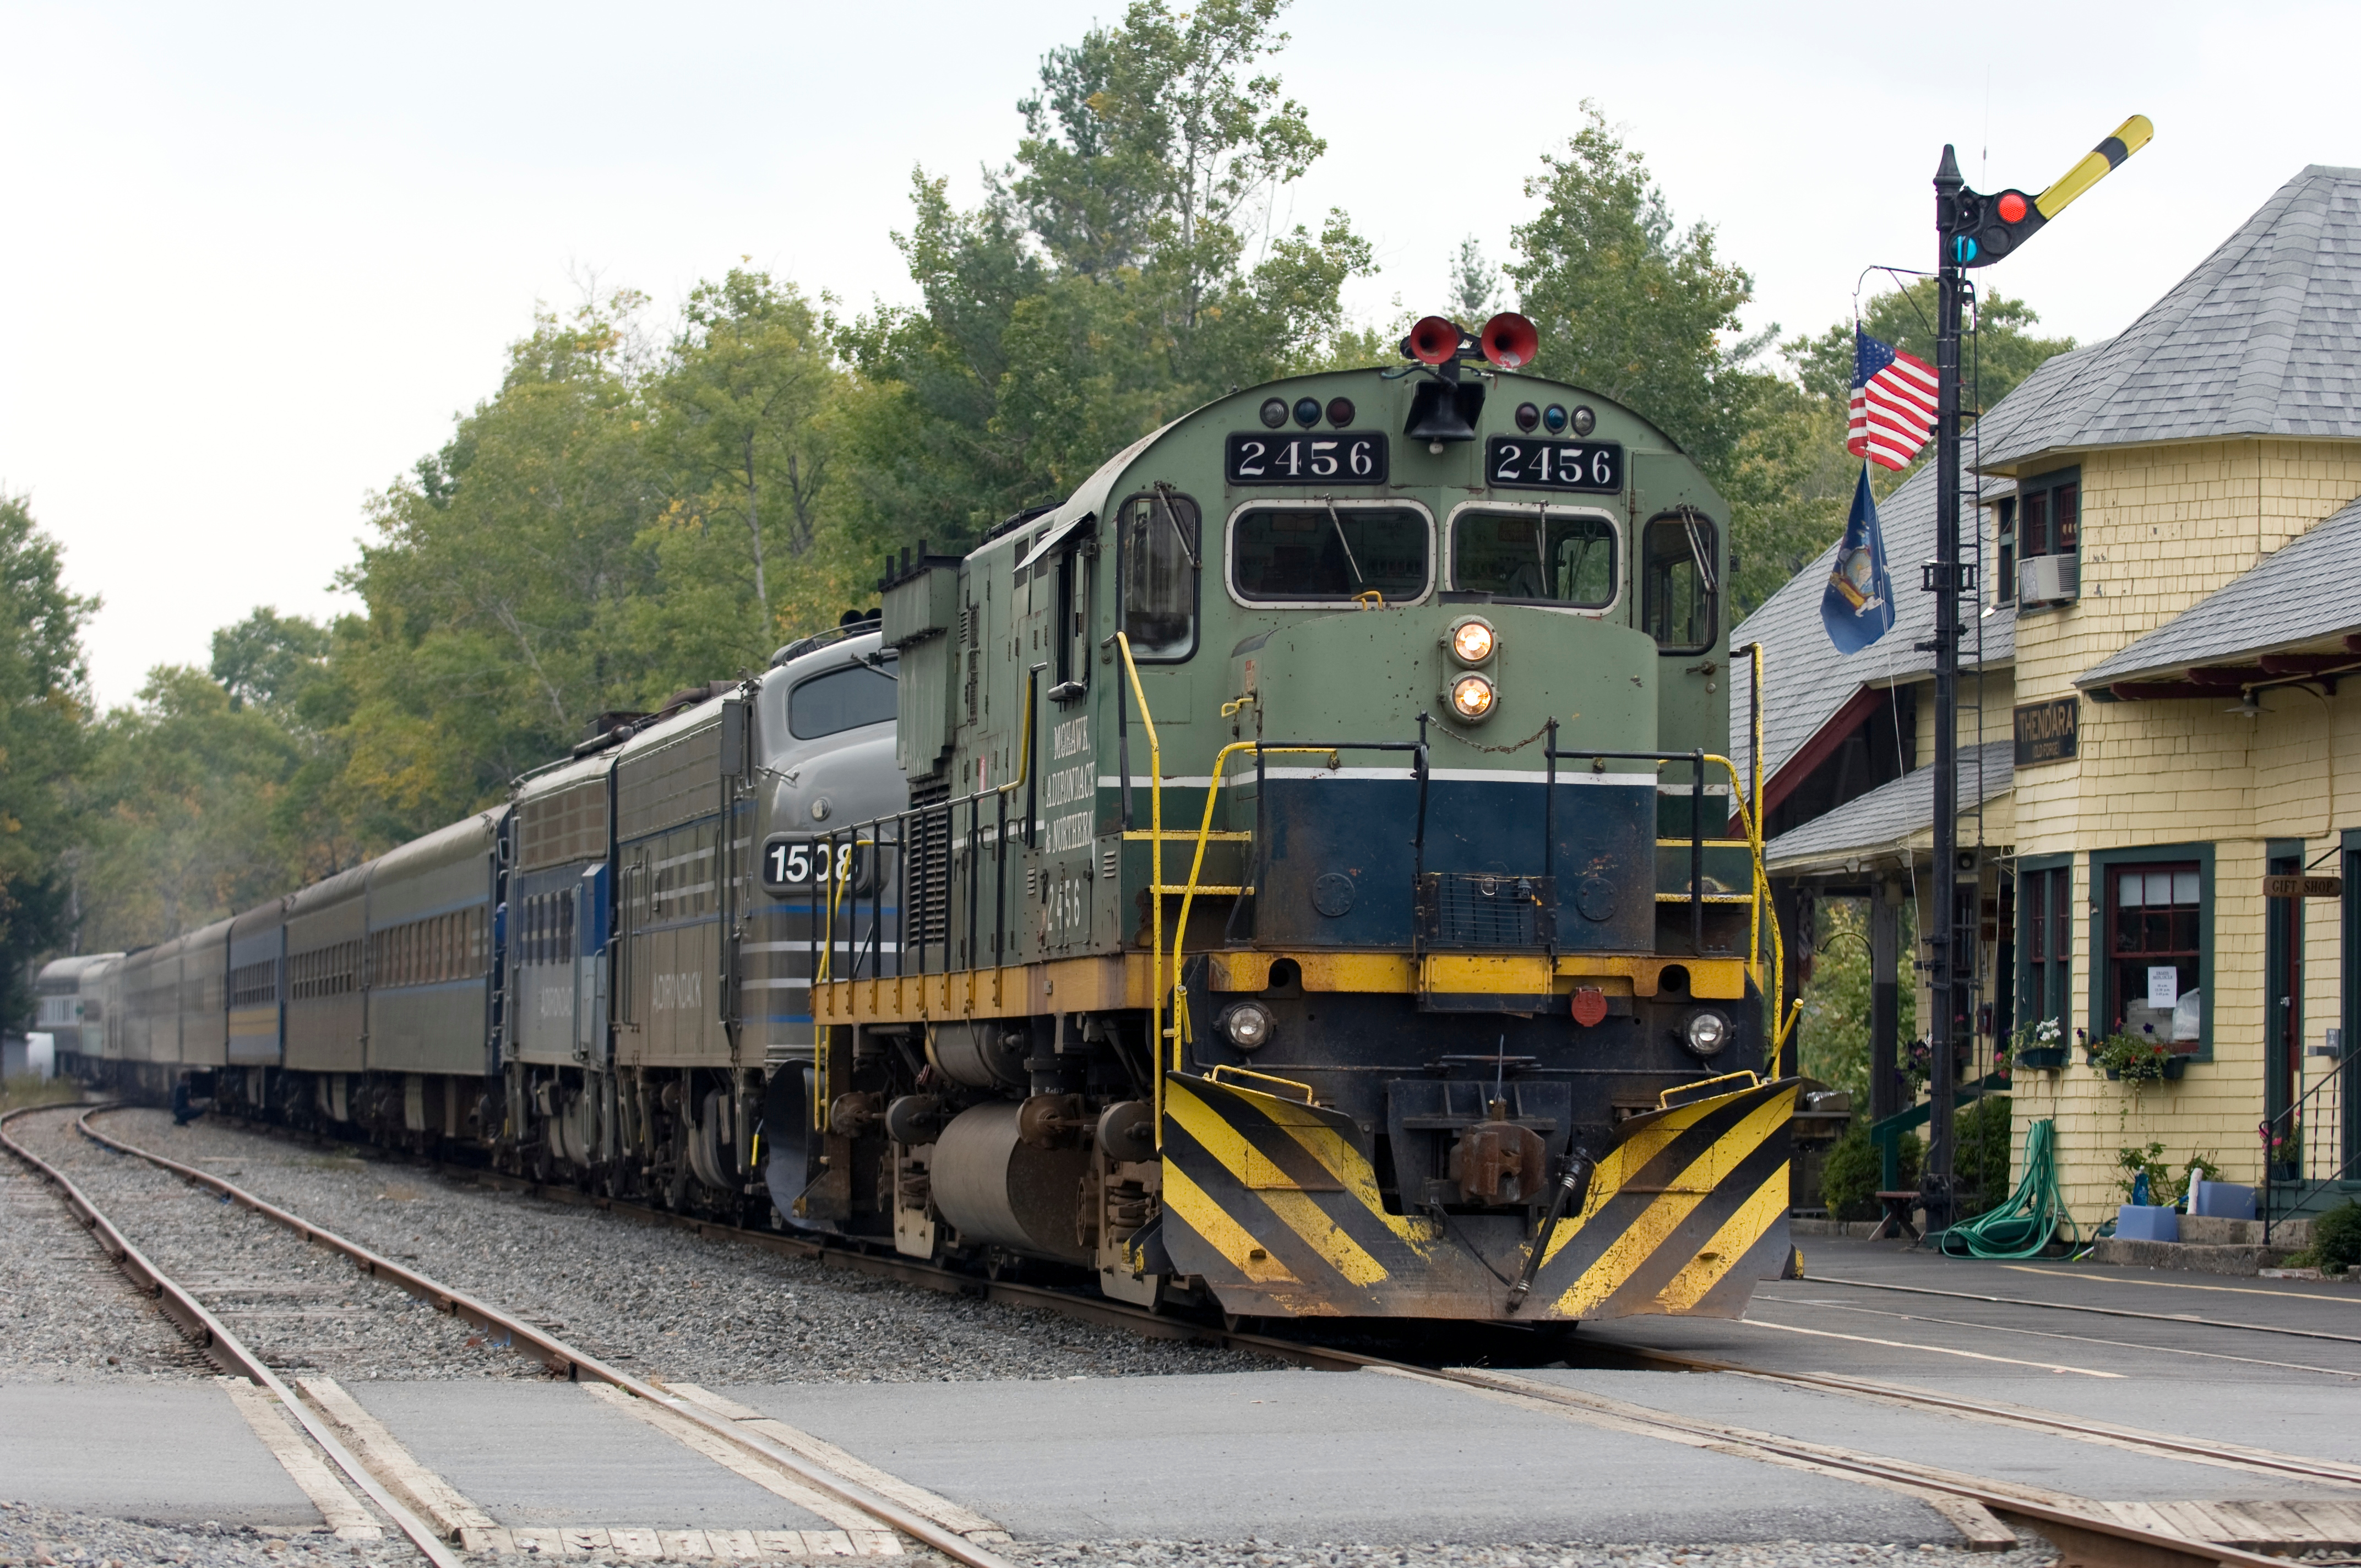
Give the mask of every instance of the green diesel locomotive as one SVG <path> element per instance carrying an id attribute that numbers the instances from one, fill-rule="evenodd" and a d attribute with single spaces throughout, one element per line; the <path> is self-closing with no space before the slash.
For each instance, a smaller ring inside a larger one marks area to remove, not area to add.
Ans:
<path id="1" fill-rule="evenodd" d="M 880 584 L 909 807 L 874 820 L 812 826 L 811 864 L 829 868 L 811 931 L 812 1058 L 773 1074 L 765 1119 L 767 1187 L 786 1223 L 1003 1265 L 1031 1256 L 1093 1270 L 1112 1297 L 1214 1302 L 1233 1316 L 1383 1316 L 1558 1321 L 1648 1311 L 1730 1315 L 1789 1263 L 1787 1126 L 1797 1083 L 1779 1068 L 1779 960 L 1752 797 L 1729 758 L 1728 507 L 1671 441 L 1631 410 L 1531 374 L 1532 325 L 1505 314 L 1476 334 L 1430 317 L 1404 341 L 1405 366 L 1310 375 L 1237 391 L 1118 452 L 1061 505 L 1009 520 L 968 555 L 903 554 Z"/>

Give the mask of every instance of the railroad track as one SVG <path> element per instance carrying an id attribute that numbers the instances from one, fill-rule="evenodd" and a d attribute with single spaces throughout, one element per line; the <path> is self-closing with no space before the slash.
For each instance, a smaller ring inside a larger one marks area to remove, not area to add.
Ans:
<path id="1" fill-rule="evenodd" d="M 2361 1531 L 2361 1512 L 2308 1505 L 2115 1504 L 1691 1417 L 1489 1368 L 1420 1365 L 1362 1352 L 1199 1323 L 1038 1286 L 982 1280 L 913 1260 L 720 1224 L 456 1166 L 450 1173 L 871 1273 L 1127 1328 L 1152 1335 L 1199 1340 L 1328 1369 L 1356 1369 L 1448 1387 L 1608 1431 L 1701 1447 L 1896 1492 L 1929 1504 L 1977 1547 L 2004 1549 L 2017 1543 L 2010 1523 L 2022 1524 L 2058 1544 L 2070 1563 L 2115 1568 L 2158 1564 L 2266 1564 L 2279 1562 L 2246 1546 L 2349 1544 Z M 755 1413 L 693 1388 L 663 1386 L 617 1370 L 551 1333 L 265 1201 L 222 1178 L 126 1144 L 90 1125 L 103 1107 L 84 1113 L 76 1124 L 84 1136 L 202 1185 L 353 1261 L 357 1266 L 496 1333 L 561 1376 L 604 1385 L 615 1402 L 631 1401 L 798 1476 L 961 1563 L 998 1565 L 998 1558 L 939 1519 L 914 1512 L 874 1489 L 894 1480 L 871 1470 L 865 1486 L 840 1473 L 861 1464 L 832 1450 L 839 1471 L 810 1463 L 810 1439 L 801 1453 L 763 1436 Z M 2339 1487 L 2361 1486 L 2361 1466 L 2254 1448 L 2205 1444 L 2036 1409 L 1822 1374 L 1791 1372 L 1621 1345 L 1617 1353 L 1689 1371 L 1712 1371 L 1925 1409 L 2188 1462 Z"/>
<path id="2" fill-rule="evenodd" d="M 195 1183 L 352 1262 L 364 1276 L 402 1289 L 478 1328 L 486 1342 L 537 1359 L 555 1376 L 594 1385 L 620 1408 L 745 1477 L 835 1523 L 856 1548 L 859 1536 L 906 1537 L 972 1568 L 1013 1568 L 985 1542 L 961 1532 L 1005 1538 L 991 1523 L 754 1412 L 701 1389 L 664 1387 L 612 1366 L 543 1328 L 285 1211 L 223 1179 L 119 1140 L 91 1124 L 110 1105 L 82 1109 L 74 1127 L 82 1137 Z M 109 1256 L 228 1375 L 242 1412 L 340 1534 L 354 1538 L 379 1534 L 367 1514 L 289 1431 L 285 1443 L 272 1441 L 272 1425 L 289 1420 L 438 1568 L 462 1568 L 447 1541 L 486 1550 L 555 1552 L 608 1547 L 634 1556 L 663 1554 L 662 1532 L 644 1530 L 648 1542 L 566 1540 L 581 1531 L 501 1530 L 408 1456 L 387 1431 L 329 1379 L 299 1379 L 308 1398 L 300 1396 L 189 1287 L 159 1267 L 60 1168 L 18 1141 L 8 1124 L 47 1106 L 0 1115 L 0 1143 L 52 1185 Z M 763 1555 L 764 1532 L 738 1531 L 747 1541 L 701 1541 L 694 1556 Z"/>

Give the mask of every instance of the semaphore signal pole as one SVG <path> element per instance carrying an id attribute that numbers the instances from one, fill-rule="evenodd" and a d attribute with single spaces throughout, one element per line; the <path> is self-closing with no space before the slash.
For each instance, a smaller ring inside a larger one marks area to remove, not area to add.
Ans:
<path id="1" fill-rule="evenodd" d="M 1928 1142 L 1921 1190 L 1930 1238 L 1954 1222 L 1956 1051 L 1970 1021 L 1958 995 L 1960 978 L 1973 971 L 1974 919 L 1961 932 L 1958 920 L 1958 690 L 1962 597 L 1978 586 L 1962 580 L 1960 547 L 1960 345 L 1966 269 L 1992 265 L 2013 252 L 2063 208 L 2147 143 L 2154 131 L 2146 116 L 2133 115 L 2038 196 L 2010 189 L 1987 197 L 1965 186 L 1951 146 L 1946 144 L 1935 179 L 1938 246 L 1937 457 L 1937 554 L 1925 571 L 1921 588 L 1938 594 L 1935 635 L 1929 647 L 1936 655 L 1932 823 L 1933 894 L 1925 963 L 1931 1000 Z"/>

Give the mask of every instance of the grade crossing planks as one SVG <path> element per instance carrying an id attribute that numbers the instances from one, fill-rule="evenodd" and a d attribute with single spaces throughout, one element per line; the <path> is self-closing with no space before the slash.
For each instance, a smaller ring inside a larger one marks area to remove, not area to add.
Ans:
<path id="1" fill-rule="evenodd" d="M 2251 1548 L 2312 1550 L 2325 1548 L 2361 1549 L 2361 1505 L 2333 1501 L 2260 1499 L 2253 1500 L 2166 1502 L 2109 1501 L 2093 1505 L 2122 1524 L 2178 1535 L 2184 1539 Z"/>
<path id="2" fill-rule="evenodd" d="M 650 1561 L 721 1563 L 903 1555 L 901 1543 L 893 1531 L 881 1530 L 747 1530 L 610 1528 L 470 1528 L 462 1531 L 460 1543 L 464 1551 L 477 1555 L 598 1556 Z"/>

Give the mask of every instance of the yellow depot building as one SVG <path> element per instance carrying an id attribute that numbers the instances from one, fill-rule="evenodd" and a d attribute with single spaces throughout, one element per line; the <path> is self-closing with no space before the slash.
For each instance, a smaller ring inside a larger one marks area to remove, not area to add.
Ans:
<path id="1" fill-rule="evenodd" d="M 2084 1226 L 2114 1214 L 2119 1149 L 2160 1141 L 2169 1168 L 2202 1153 L 2284 1218 L 2361 1192 L 2361 1095 L 2343 1092 L 2361 1005 L 2361 170 L 2312 167 L 2294 178 L 2200 267 L 2116 338 L 2055 357 L 1988 413 L 1967 444 L 1982 599 L 1968 621 L 1960 722 L 1962 924 L 1973 938 L 1973 981 L 1950 1000 L 1973 1034 L 1961 1081 L 1982 1078 L 2011 1040 L 2016 1144 L 2030 1118 L 2055 1117 L 2063 1196 Z M 1894 912 L 1927 893 L 1932 712 L 1931 596 L 1917 593 L 1914 564 L 1933 554 L 1932 471 L 1897 489 L 1883 510 L 1903 618 L 1881 643 L 1848 658 L 1828 647 L 1817 611 L 1828 558 L 1800 573 L 1733 636 L 1764 646 L 1769 861 L 1792 929 L 1815 896 L 1869 896 L 1880 981 L 1911 973 Z M 1872 1116 L 1901 1110 L 1891 990 L 1875 1017 Z M 2104 1054 L 2159 1057 L 2154 1080 L 2106 1071 Z M 2058 1019 L 2061 1063 L 2047 1066 L 2028 1025 Z"/>

